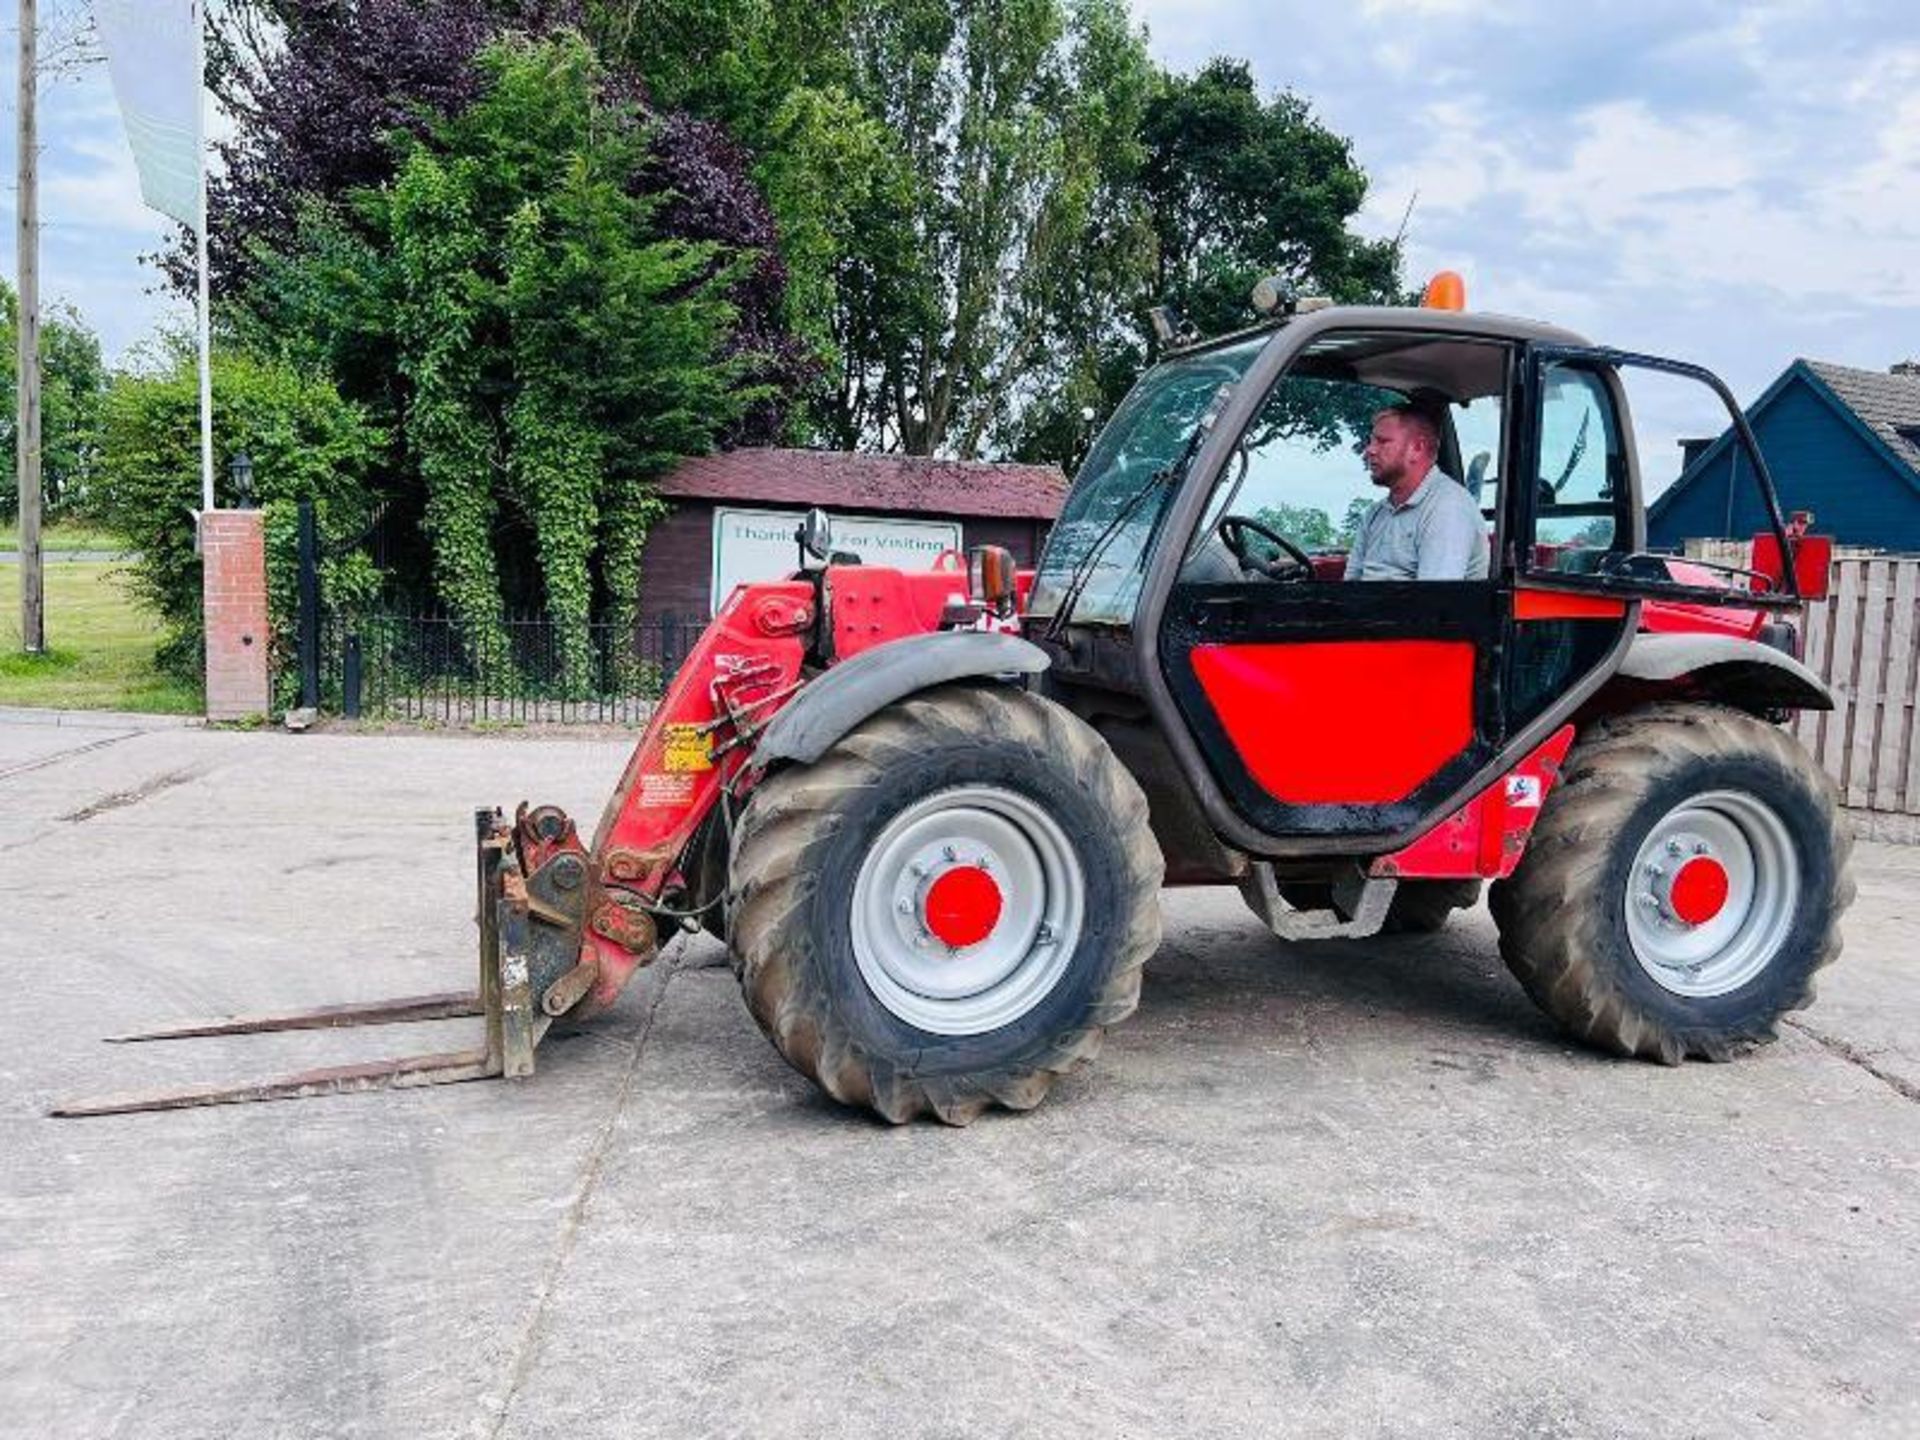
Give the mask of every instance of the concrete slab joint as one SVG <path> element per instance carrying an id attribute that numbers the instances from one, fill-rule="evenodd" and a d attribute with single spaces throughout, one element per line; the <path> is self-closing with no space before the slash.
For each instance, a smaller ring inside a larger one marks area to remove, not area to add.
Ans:
<path id="1" fill-rule="evenodd" d="M 830 1099 L 782 1062 L 747 1011 L 722 943 L 689 934 L 633 984 L 614 1011 L 543 1047 L 535 1079 L 66 1123 L 40 1111 L 71 1095 L 225 1082 L 472 1044 L 473 1018 L 125 1048 L 99 1037 L 195 1017 L 445 991 L 471 982 L 475 941 L 469 804 L 531 797 L 588 814 L 623 771 L 633 739 L 334 736 L 304 744 L 217 729 L 68 730 L 0 723 L 0 953 L 28 980 L 0 999 L 7 1081 L 0 1101 L 0 1436 L 529 1440 L 989 1436 L 1641 1436 L 1909 1439 L 1920 1434 L 1920 1000 L 1911 962 L 1920 850 L 1862 842 L 1844 954 L 1775 1043 L 1726 1065 L 1655 1066 L 1585 1049 L 1556 1029 L 1506 971 L 1488 907 L 1459 912 L 1440 935 L 1279 943 L 1230 886 L 1172 888 L 1138 1012 L 1032 1114 L 892 1129 Z"/>

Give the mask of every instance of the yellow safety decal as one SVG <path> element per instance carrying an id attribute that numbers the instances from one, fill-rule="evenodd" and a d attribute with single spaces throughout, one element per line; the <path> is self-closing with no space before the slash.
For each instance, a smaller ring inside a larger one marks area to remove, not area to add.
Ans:
<path id="1" fill-rule="evenodd" d="M 711 770 L 714 764 L 707 739 L 694 724 L 682 723 L 666 725 L 663 734 L 662 768 L 668 772 L 692 772 Z"/>

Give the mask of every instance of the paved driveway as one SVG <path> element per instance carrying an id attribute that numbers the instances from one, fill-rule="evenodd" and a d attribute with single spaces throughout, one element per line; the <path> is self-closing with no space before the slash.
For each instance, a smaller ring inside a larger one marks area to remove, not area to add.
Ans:
<path id="1" fill-rule="evenodd" d="M 247 1075 L 463 1043 L 461 1024 L 119 1049 L 95 1037 L 179 1017 L 450 988 L 471 965 L 471 807 L 529 796 L 593 817 L 625 758 L 622 743 L 0 726 L 0 1432 L 45 1437 L 1568 1435 L 1920 1434 L 1920 992 L 1912 978 L 1920 851 L 1863 846 L 1847 951 L 1814 1007 L 1772 1049 L 1733 1065 L 1667 1069 L 1610 1061 L 1565 1044 L 1503 973 L 1483 911 L 1434 940 L 1282 947 L 1225 892 L 1174 893 L 1139 1015 L 1034 1115 L 893 1130 L 832 1106 L 789 1071 L 755 1031 L 711 942 L 689 942 L 588 1035 L 546 1046 L 533 1082 L 76 1122 L 41 1118 L 61 1096 Z"/>

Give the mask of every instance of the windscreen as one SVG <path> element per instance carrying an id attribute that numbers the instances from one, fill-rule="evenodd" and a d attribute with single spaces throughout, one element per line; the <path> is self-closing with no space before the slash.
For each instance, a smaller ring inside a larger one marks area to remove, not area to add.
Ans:
<path id="1" fill-rule="evenodd" d="M 1114 413 L 1084 462 L 1042 557 L 1029 606 L 1031 614 L 1050 616 L 1097 544 L 1100 550 L 1073 610 L 1073 623 L 1130 624 L 1153 540 L 1174 485 L 1154 486 L 1154 475 L 1178 459 L 1222 386 L 1236 386 L 1272 335 L 1262 334 L 1221 348 L 1169 361 L 1144 375 Z"/>

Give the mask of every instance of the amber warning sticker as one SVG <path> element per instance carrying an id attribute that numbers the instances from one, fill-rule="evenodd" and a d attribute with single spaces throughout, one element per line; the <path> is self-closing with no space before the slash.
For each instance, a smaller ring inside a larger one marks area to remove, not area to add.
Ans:
<path id="1" fill-rule="evenodd" d="M 711 770 L 713 763 L 706 738 L 696 725 L 684 723 L 665 726 L 663 738 L 662 768 L 666 771 L 683 773 Z"/>

